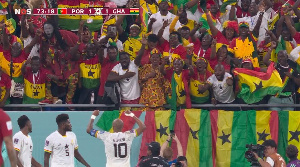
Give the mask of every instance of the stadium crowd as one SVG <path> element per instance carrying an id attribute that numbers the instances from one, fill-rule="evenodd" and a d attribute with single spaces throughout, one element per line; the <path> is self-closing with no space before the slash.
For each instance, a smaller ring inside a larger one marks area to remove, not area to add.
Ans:
<path id="1" fill-rule="evenodd" d="M 258 76 L 268 73 L 269 67 L 274 67 L 279 74 L 283 85 L 281 90 L 276 92 L 269 91 L 263 98 L 254 102 L 259 103 L 293 104 L 299 102 L 297 97 L 300 80 L 298 69 L 300 47 L 296 47 L 300 44 L 299 22 L 300 16 L 299 6 L 300 0 L 279 1 L 267 0 L 257 1 L 243 0 L 239 1 L 231 0 L 190 0 L 175 1 L 161 0 L 157 1 L 151 0 L 111 0 L 106 2 L 95 0 L 82 1 L 78 0 L 59 0 L 55 1 L 37 0 L 23 0 L 11 1 L 1 0 L 1 14 L 0 76 L 1 93 L 0 106 L 7 104 L 62 104 L 116 104 L 117 108 L 121 104 L 146 104 L 146 110 L 154 110 L 163 109 L 163 104 L 170 104 L 172 109 L 179 107 L 191 108 L 191 104 L 213 104 L 254 103 L 238 96 L 243 90 L 239 79 L 234 72 L 236 68 L 244 68 Z M 21 9 L 73 7 L 97 7 L 102 6 L 110 8 L 140 8 L 139 15 L 80 16 L 52 15 L 18 15 L 14 13 L 15 9 Z M 267 87 L 264 83 L 255 84 L 256 89 L 263 89 Z M 290 111 L 294 108 L 284 108 Z"/>

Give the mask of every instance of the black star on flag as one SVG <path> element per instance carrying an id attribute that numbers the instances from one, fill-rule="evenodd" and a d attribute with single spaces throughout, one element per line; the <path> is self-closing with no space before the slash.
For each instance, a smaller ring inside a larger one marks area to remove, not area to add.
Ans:
<path id="1" fill-rule="evenodd" d="M 256 88 L 254 91 L 256 91 L 262 88 L 263 88 L 262 82 L 261 80 L 259 84 L 254 83 Z"/>
<path id="2" fill-rule="evenodd" d="M 37 95 L 41 92 L 38 92 L 36 89 L 34 93 L 33 91 L 33 96 L 39 96 Z"/>
<path id="3" fill-rule="evenodd" d="M 179 91 L 180 95 L 179 97 L 182 97 L 186 95 L 186 93 L 183 89 L 180 93 Z"/>
<path id="4" fill-rule="evenodd" d="M 160 133 L 160 138 L 164 135 L 168 136 L 168 135 L 166 131 L 168 127 L 163 127 L 161 123 L 160 124 L 160 128 L 155 130 Z"/>
<path id="5" fill-rule="evenodd" d="M 262 133 L 257 132 L 257 133 L 259 136 L 259 137 L 258 141 L 262 141 L 260 140 L 266 141 L 266 137 L 270 135 L 270 134 L 265 133 L 265 129 Z"/>
<path id="6" fill-rule="evenodd" d="M 195 131 L 193 131 L 190 127 L 190 131 L 191 133 L 193 138 L 198 140 L 197 134 L 199 130 Z"/>
<path id="7" fill-rule="evenodd" d="M 90 71 L 88 72 L 88 76 L 95 77 L 93 76 L 95 72 L 92 72 L 90 68 Z"/>
<path id="8" fill-rule="evenodd" d="M 226 142 L 231 143 L 229 140 L 229 136 L 232 135 L 230 133 L 226 135 L 225 134 L 223 130 L 222 133 L 223 135 L 222 136 L 218 136 L 218 139 L 219 137 L 222 141 L 222 145 L 224 145 Z"/>
<path id="9" fill-rule="evenodd" d="M 293 139 L 299 142 L 299 139 L 300 131 L 299 131 L 295 130 L 297 131 L 292 132 L 294 131 L 289 131 L 292 136 L 291 137 L 289 140 L 290 141 L 294 140 Z"/>

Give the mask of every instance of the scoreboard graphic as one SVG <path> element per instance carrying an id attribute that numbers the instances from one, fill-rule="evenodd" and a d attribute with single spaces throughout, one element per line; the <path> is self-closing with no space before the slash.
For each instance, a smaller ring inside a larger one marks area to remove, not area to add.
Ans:
<path id="1" fill-rule="evenodd" d="M 39 15 L 139 15 L 139 8 L 41 8 L 39 9 L 32 9 L 34 10 L 28 9 L 15 9 L 15 14 L 20 15 L 28 14 Z"/>

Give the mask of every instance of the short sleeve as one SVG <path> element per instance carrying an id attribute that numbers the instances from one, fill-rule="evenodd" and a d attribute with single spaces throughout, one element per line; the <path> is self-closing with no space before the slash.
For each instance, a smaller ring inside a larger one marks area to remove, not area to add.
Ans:
<path id="1" fill-rule="evenodd" d="M 132 130 L 124 132 L 126 136 L 127 140 L 132 141 L 137 135 L 137 131 L 135 130 Z"/>
<path id="2" fill-rule="evenodd" d="M 275 163 L 274 162 L 272 158 L 268 157 L 266 159 L 267 164 L 268 163 L 273 167 Z"/>
<path id="3" fill-rule="evenodd" d="M 51 140 L 51 136 L 48 136 L 45 141 L 44 151 L 50 153 L 52 153 L 53 147 L 53 141 Z"/>
<path id="4" fill-rule="evenodd" d="M 0 124 L 1 132 L 3 137 L 10 136 L 12 135 L 12 123 L 9 117 L 4 111 L 0 111 Z"/>
<path id="5" fill-rule="evenodd" d="M 132 67 L 132 68 L 136 69 L 134 68 L 139 68 L 134 62 L 134 61 L 133 59 L 130 63 L 130 64 Z"/>
<path id="6" fill-rule="evenodd" d="M 119 74 L 118 70 L 119 72 L 119 68 L 120 64 L 116 64 L 118 65 L 115 65 L 111 71 L 116 73 Z"/>
<path id="7" fill-rule="evenodd" d="M 75 133 L 73 133 L 75 140 L 75 147 L 73 148 L 78 149 L 78 145 L 77 138 Z"/>
<path id="8" fill-rule="evenodd" d="M 21 140 L 19 136 L 17 135 L 19 134 L 15 134 L 13 138 L 13 145 L 15 150 L 19 152 L 21 148 Z"/>

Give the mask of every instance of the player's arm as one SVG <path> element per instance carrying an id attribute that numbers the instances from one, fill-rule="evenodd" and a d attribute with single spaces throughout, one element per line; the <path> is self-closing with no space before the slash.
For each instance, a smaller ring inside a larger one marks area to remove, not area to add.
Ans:
<path id="1" fill-rule="evenodd" d="M 22 165 L 20 160 L 18 156 L 19 152 L 20 151 L 15 148 L 16 152 L 15 150 L 16 154 L 17 160 L 17 166 L 19 167 L 23 167 L 23 165 Z"/>
<path id="2" fill-rule="evenodd" d="M 81 155 L 78 150 L 78 149 L 77 147 L 74 151 L 74 155 L 77 160 L 87 167 L 91 167 L 90 166 L 84 159 Z"/>
<path id="3" fill-rule="evenodd" d="M 99 110 L 94 110 L 94 111 L 91 117 L 89 124 L 88 124 L 86 132 L 89 134 L 91 134 L 92 131 L 94 131 L 93 126 L 94 121 L 95 119 L 99 114 Z"/>
<path id="4" fill-rule="evenodd" d="M 31 162 L 32 166 L 35 167 L 42 167 L 42 165 L 35 160 L 36 159 L 32 157 Z"/>
<path id="5" fill-rule="evenodd" d="M 49 167 L 49 162 L 50 156 L 52 152 L 53 148 L 52 150 L 52 141 L 51 143 L 49 139 L 52 139 L 48 137 L 47 137 L 45 142 L 44 153 L 44 167 Z"/>
<path id="6" fill-rule="evenodd" d="M 128 116 L 132 117 L 136 122 L 138 125 L 139 126 L 137 130 L 136 128 L 136 133 L 137 133 L 136 135 L 138 136 L 143 133 L 143 132 L 146 128 L 145 124 L 138 118 L 129 110 L 127 110 L 126 112 L 125 110 L 125 115 Z"/>
<path id="7" fill-rule="evenodd" d="M 10 161 L 11 167 L 16 167 L 17 165 L 17 160 L 13 145 L 12 138 L 12 137 L 10 134 L 9 136 L 5 136 L 4 139 L 4 140 L 6 147 L 8 156 Z"/>
<path id="8" fill-rule="evenodd" d="M 51 153 L 47 152 L 44 152 L 44 167 L 49 167 L 49 160 Z"/>

